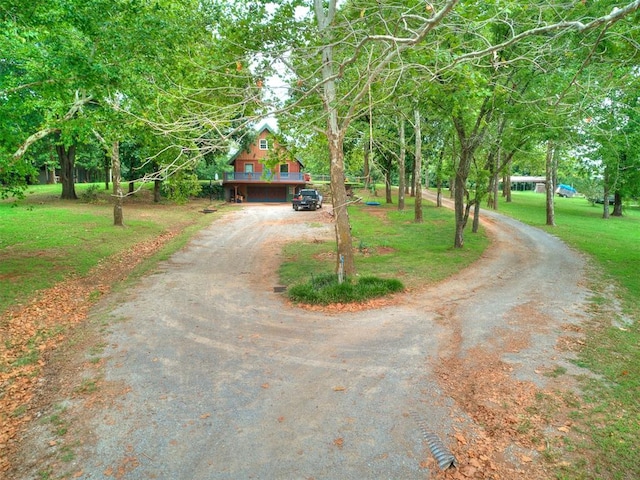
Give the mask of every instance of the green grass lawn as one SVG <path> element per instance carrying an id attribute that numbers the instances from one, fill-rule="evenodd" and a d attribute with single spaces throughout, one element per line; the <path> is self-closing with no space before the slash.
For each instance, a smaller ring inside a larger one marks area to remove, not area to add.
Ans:
<path id="1" fill-rule="evenodd" d="M 499 207 L 500 212 L 541 228 L 558 237 L 576 249 L 587 254 L 604 276 L 594 274 L 591 280 L 593 321 L 586 324 L 586 346 L 579 352 L 577 362 L 600 376 L 601 380 L 583 380 L 587 408 L 578 409 L 574 412 L 575 428 L 578 433 L 586 435 L 590 442 L 567 444 L 567 449 L 579 452 L 585 460 L 558 473 L 558 478 L 575 479 L 625 479 L 640 478 L 640 451 L 638 447 L 640 436 L 640 329 L 638 320 L 640 316 L 640 207 L 627 205 L 621 217 L 602 218 L 602 205 L 592 205 L 583 198 L 557 198 L 555 202 L 555 227 L 546 227 L 545 196 L 527 192 L 513 192 L 513 203 L 502 202 Z"/>
<path id="2" fill-rule="evenodd" d="M 477 260 L 489 242 L 484 230 L 476 234 L 469 232 L 465 237 L 465 249 L 454 249 L 454 222 L 452 212 L 443 208 L 436 208 L 430 203 L 424 203 L 424 223 L 414 224 L 414 199 L 407 198 L 405 211 L 397 211 L 397 203 L 368 206 L 362 203 L 352 205 L 349 209 L 358 276 L 399 279 L 407 288 L 415 288 L 442 280 Z M 285 260 L 279 272 L 282 283 L 287 285 L 309 281 L 312 276 L 336 271 L 335 242 L 331 240 L 323 243 L 294 242 L 285 246 Z"/>
<path id="3" fill-rule="evenodd" d="M 204 220 L 203 215 L 192 206 L 178 206 L 171 204 L 154 204 L 148 201 L 150 191 L 145 191 L 126 199 L 124 208 L 125 228 L 113 227 L 113 208 L 109 192 L 104 191 L 102 186 L 98 202 L 67 201 L 59 200 L 61 185 L 43 185 L 28 188 L 26 199 L 16 201 L 8 200 L 0 201 L 0 313 L 13 304 L 22 302 L 32 297 L 35 292 L 49 287 L 71 275 L 84 275 L 100 261 L 120 251 L 128 249 L 137 243 L 157 237 L 168 228 L 180 224 L 195 223 Z M 91 184 L 79 184 L 75 187 L 79 197 Z"/>

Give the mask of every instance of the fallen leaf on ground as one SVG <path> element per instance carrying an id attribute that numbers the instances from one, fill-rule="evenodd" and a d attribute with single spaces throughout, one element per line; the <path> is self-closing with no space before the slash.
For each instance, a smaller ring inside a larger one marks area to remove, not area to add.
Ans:
<path id="1" fill-rule="evenodd" d="M 468 444 L 466 439 L 462 434 L 458 433 L 457 433 L 453 436 L 456 438 L 458 442 L 464 445 Z"/>

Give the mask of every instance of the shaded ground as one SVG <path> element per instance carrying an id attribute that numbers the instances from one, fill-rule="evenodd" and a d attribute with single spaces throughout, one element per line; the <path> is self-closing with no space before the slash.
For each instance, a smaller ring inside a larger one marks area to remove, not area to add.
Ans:
<path id="1" fill-rule="evenodd" d="M 555 454 L 570 426 L 563 412 L 576 404 L 569 380 L 571 346 L 580 341 L 580 323 L 584 316 L 586 290 L 581 285 L 584 261 L 552 236 L 502 217 L 487 223 L 496 242 L 479 262 L 447 281 L 421 291 L 395 297 L 392 302 L 358 312 L 351 309 L 303 310 L 283 303 L 274 275 L 281 244 L 292 237 L 331 238 L 332 226 L 325 212 L 293 212 L 289 206 L 251 206 L 230 214 L 200 233 L 192 242 L 124 298 L 93 316 L 109 326 L 101 353 L 77 357 L 66 351 L 64 370 L 48 379 L 54 406 L 33 415 L 49 418 L 57 410 L 72 429 L 62 437 L 55 433 L 54 422 L 36 423 L 22 438 L 13 478 L 36 478 L 42 470 L 69 478 L 183 479 L 270 478 L 494 478 L 552 478 L 547 469 L 564 460 Z M 458 458 L 460 468 L 440 473 L 422 436 L 425 429 L 437 434 Z M 76 453 L 72 458 L 62 458 L 66 446 Z M 94 319 L 94 337 L 99 325 Z"/>

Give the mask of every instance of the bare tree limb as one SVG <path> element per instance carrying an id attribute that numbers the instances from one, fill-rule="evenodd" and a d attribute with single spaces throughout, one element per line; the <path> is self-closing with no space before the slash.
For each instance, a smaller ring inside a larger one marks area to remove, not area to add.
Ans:
<path id="1" fill-rule="evenodd" d="M 60 127 L 47 127 L 35 133 L 28 137 L 12 156 L 12 160 L 15 161 L 19 160 L 27 151 L 31 145 L 49 135 L 60 131 Z M 80 96 L 78 92 L 76 92 L 76 99 L 67 113 L 63 116 L 62 121 L 69 121 L 81 110 L 83 106 L 93 100 L 93 96 Z"/>
<path id="2" fill-rule="evenodd" d="M 4 90 L 0 90 L 0 95 L 7 95 L 15 93 L 22 90 L 42 85 L 46 84 L 50 84 L 59 82 L 61 80 L 55 79 L 47 79 L 20 85 L 10 88 Z M 74 80 L 74 77 L 69 77 L 71 78 L 63 79 L 66 81 Z"/>
<path id="3" fill-rule="evenodd" d="M 482 50 L 473 51 L 459 56 L 454 59 L 449 66 L 449 68 L 459 63 L 472 59 L 486 56 L 515 44 L 528 37 L 545 34 L 554 31 L 564 31 L 575 30 L 579 32 L 587 31 L 603 25 L 609 26 L 634 12 L 640 8 L 640 0 L 635 0 L 623 8 L 619 8 L 615 7 L 610 14 L 599 17 L 585 24 L 579 21 L 570 21 L 560 22 L 531 29 L 514 36 L 504 42 L 490 46 Z"/>

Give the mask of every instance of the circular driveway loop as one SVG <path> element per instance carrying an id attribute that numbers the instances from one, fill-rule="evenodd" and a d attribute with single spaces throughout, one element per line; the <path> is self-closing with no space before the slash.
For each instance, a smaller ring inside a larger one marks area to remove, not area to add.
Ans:
<path id="1" fill-rule="evenodd" d="M 251 205 L 230 213 L 216 221 L 127 295 L 127 300 L 112 311 L 114 322 L 105 354 L 105 381 L 125 386 L 126 392 L 110 407 L 97 411 L 91 423 L 96 445 L 86 445 L 81 478 L 172 479 L 423 479 L 431 476 L 424 460 L 430 455 L 414 415 L 447 442 L 454 432 L 453 419 L 468 418 L 439 387 L 433 370 L 441 357 L 455 355 L 463 358 L 472 348 L 494 348 L 497 330 L 529 337 L 528 345 L 516 352 L 505 348 L 502 360 L 513 366 L 513 377 L 540 382 L 534 372 L 552 354 L 561 323 L 580 321 L 586 292 L 578 285 L 584 267 L 582 259 L 550 235 L 510 220 L 488 221 L 497 243 L 472 267 L 444 282 L 404 298 L 395 306 L 353 313 L 312 312 L 286 306 L 280 293 L 274 293 L 281 244 L 294 238 L 334 238 L 325 212 L 295 212 L 287 205 Z M 512 318 L 522 305 L 534 306 L 548 318 L 541 332 L 532 332 L 529 324 Z"/>

